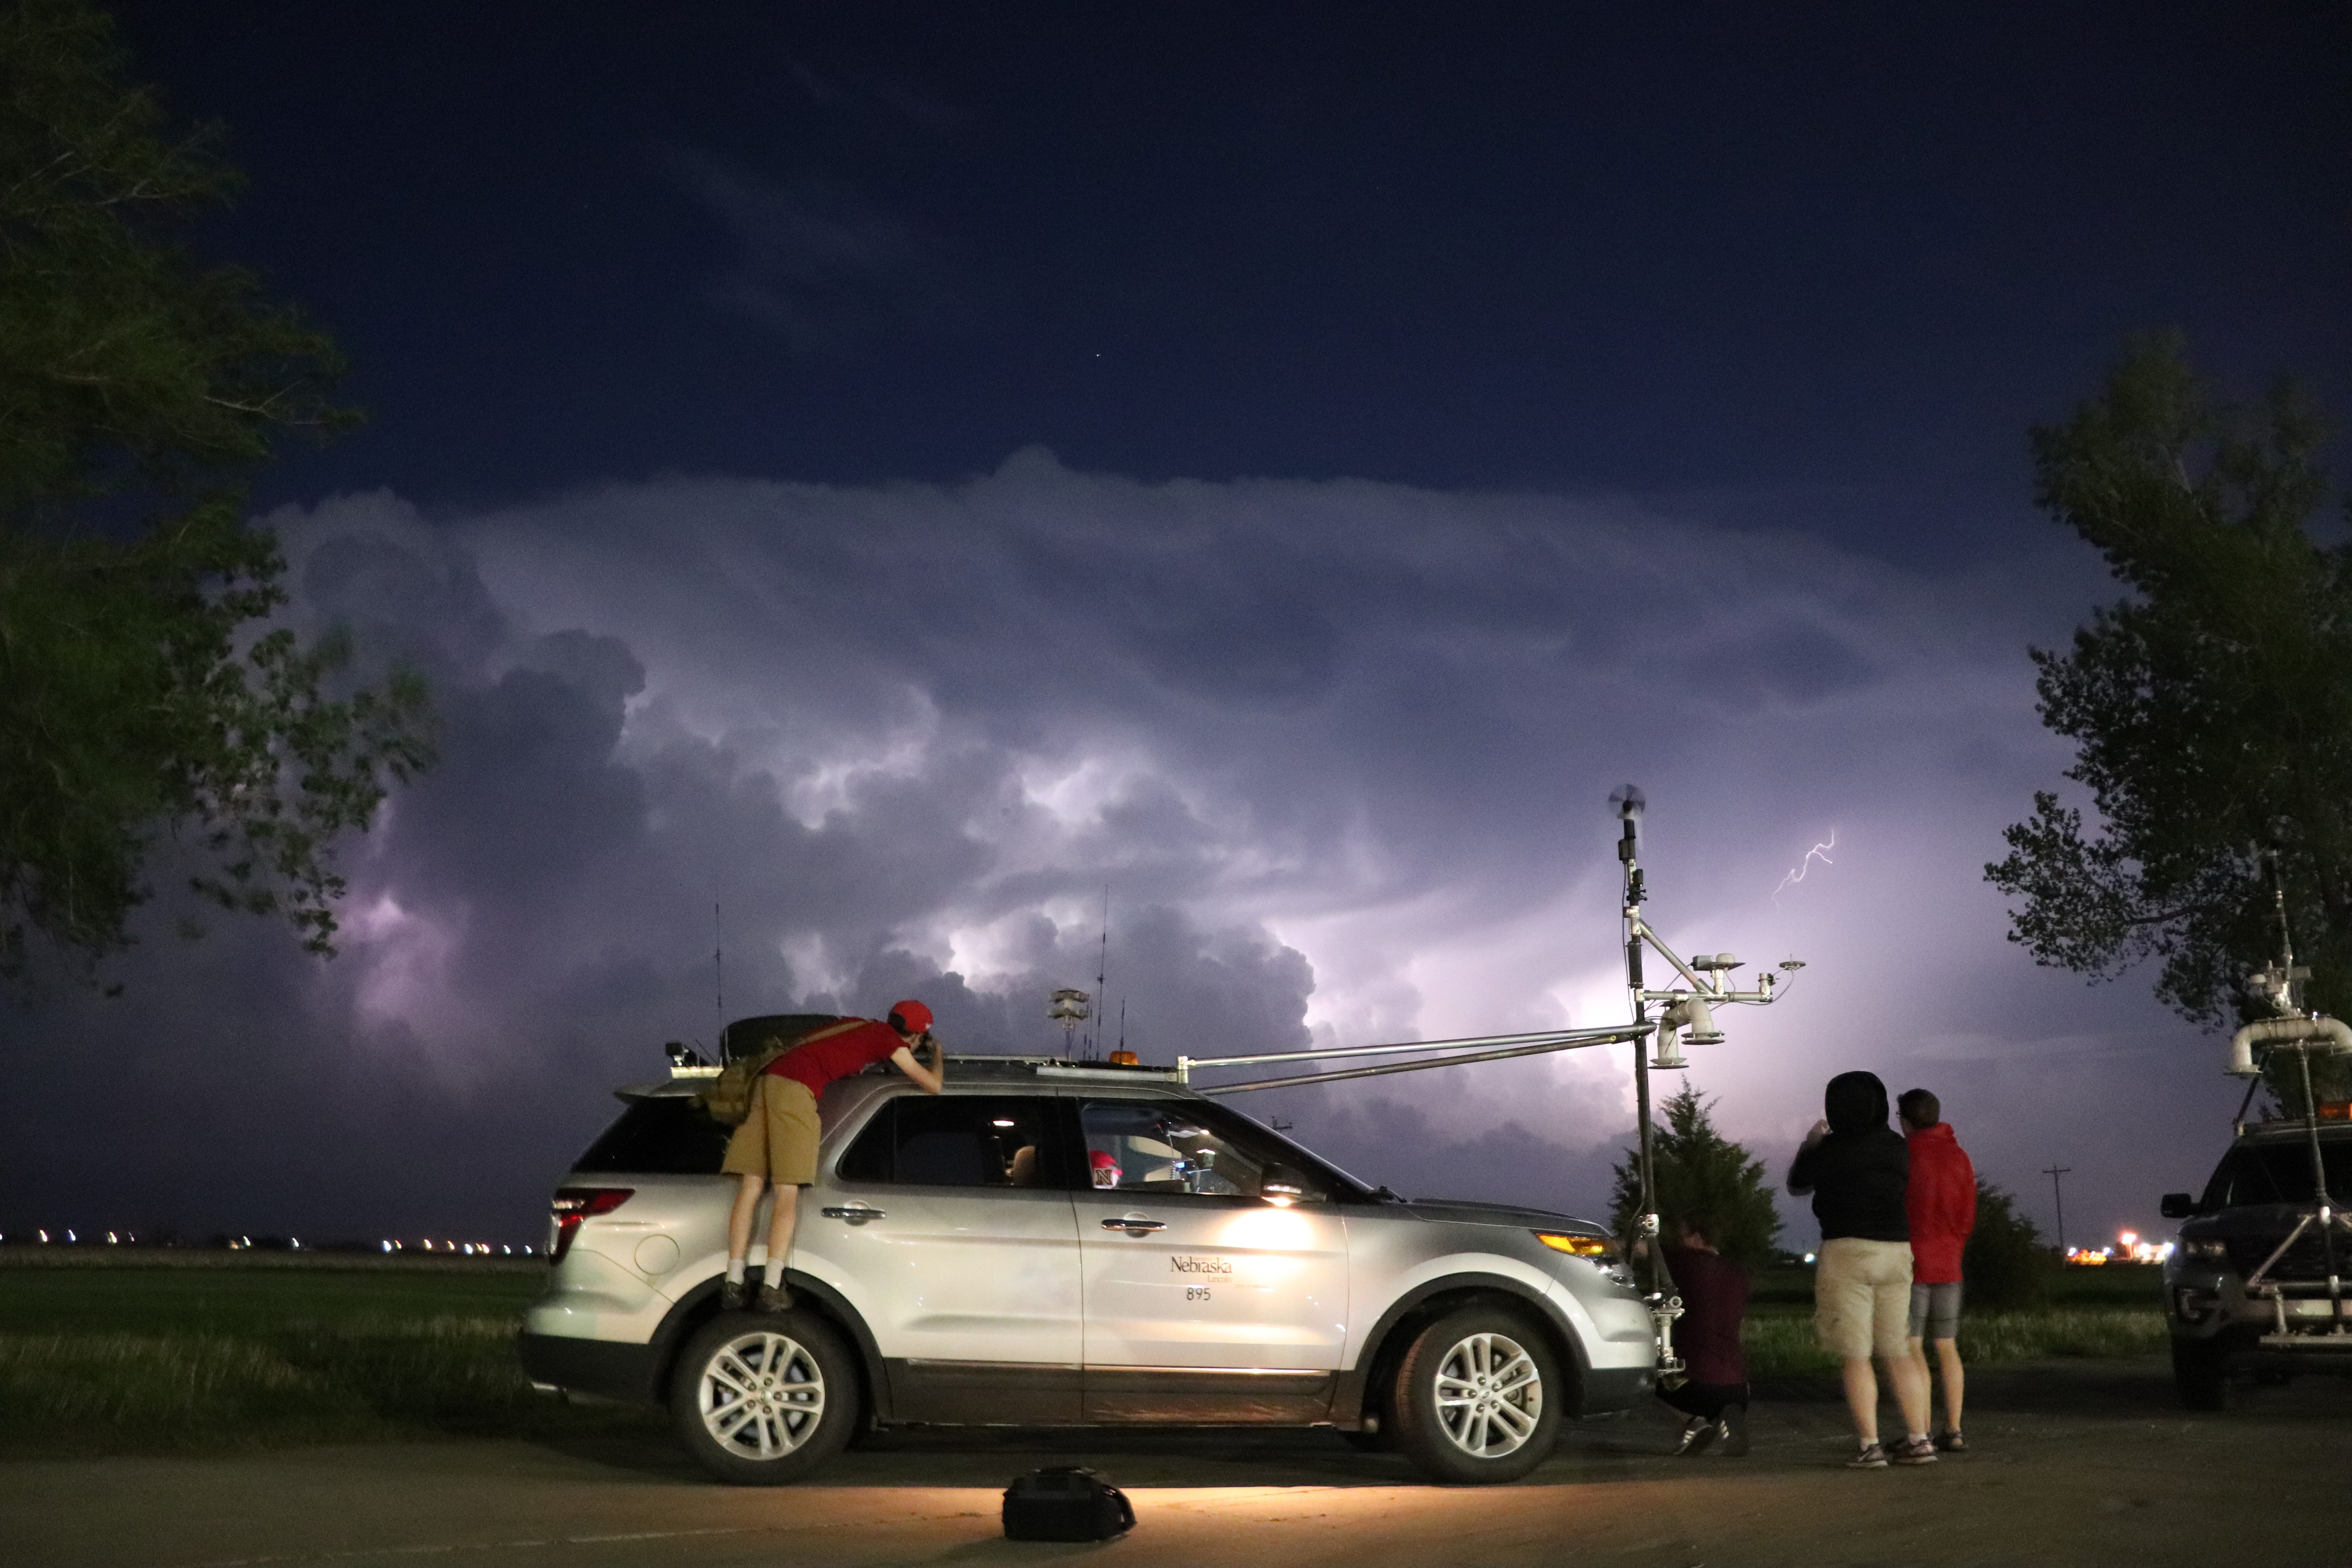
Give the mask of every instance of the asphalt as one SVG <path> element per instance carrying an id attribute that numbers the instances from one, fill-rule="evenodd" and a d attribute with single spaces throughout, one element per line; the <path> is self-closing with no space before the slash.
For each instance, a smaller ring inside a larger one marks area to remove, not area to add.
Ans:
<path id="1" fill-rule="evenodd" d="M 1843 1408 L 1818 1388 L 1761 1391 L 1748 1458 L 1668 1458 L 1675 1421 L 1662 1410 L 1571 1426 L 1558 1454 L 1524 1483 L 1489 1489 L 1428 1487 L 1394 1457 L 1360 1455 L 1332 1435 L 1213 1432 L 919 1435 L 880 1439 L 847 1453 L 809 1484 L 745 1490 L 712 1485 L 658 1435 L 551 1447 L 516 1442 L 462 1442 L 201 1457 L 12 1463 L 0 1467 L 0 1561 L 15 1568 L 400 1568 L 411 1564 L 554 1568 L 1026 1563 L 1096 1558 L 1122 1568 L 1558 1564 L 2116 1563 L 2138 1568 L 2243 1561 L 2272 1568 L 2352 1563 L 2352 1383 L 2314 1377 L 2256 1391 L 2229 1413 L 2193 1416 L 2175 1407 L 2159 1362 L 1985 1369 L 1974 1380 L 1969 1433 L 1974 1451 L 1925 1468 L 1850 1472 Z M 1003 1541 L 997 1518 L 1001 1487 L 1023 1469 L 1089 1462 L 1129 1492 L 1139 1520 L 1129 1537 L 1097 1546 L 1034 1545 Z"/>

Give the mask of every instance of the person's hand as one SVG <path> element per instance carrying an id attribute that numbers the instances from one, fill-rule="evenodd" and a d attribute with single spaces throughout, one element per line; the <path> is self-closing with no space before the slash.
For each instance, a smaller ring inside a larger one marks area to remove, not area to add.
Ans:
<path id="1" fill-rule="evenodd" d="M 1803 1141 L 1803 1146 L 1811 1147 L 1822 1140 L 1831 1131 L 1830 1124 L 1824 1120 L 1818 1120 L 1808 1131 Z"/>

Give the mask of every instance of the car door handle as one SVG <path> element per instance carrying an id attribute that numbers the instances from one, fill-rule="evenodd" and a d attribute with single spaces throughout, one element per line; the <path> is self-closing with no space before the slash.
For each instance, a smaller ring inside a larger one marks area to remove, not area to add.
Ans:
<path id="1" fill-rule="evenodd" d="M 1101 1228 L 1108 1230 L 1125 1231 L 1133 1237 L 1165 1229 L 1165 1223 L 1157 1220 L 1130 1216 L 1114 1216 L 1101 1220 Z"/>
<path id="2" fill-rule="evenodd" d="M 845 1221 L 855 1226 L 869 1221 L 885 1217 L 887 1212 L 861 1204 L 844 1206 L 828 1206 L 820 1210 L 824 1216 Z"/>

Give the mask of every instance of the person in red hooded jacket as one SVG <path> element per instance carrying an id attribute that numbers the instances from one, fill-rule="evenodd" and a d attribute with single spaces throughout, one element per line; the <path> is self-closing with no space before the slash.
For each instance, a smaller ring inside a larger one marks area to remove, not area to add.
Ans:
<path id="1" fill-rule="evenodd" d="M 1898 1097 L 1897 1104 L 1911 1163 L 1906 1207 L 1915 1263 L 1908 1332 L 1910 1351 L 1924 1382 L 1928 1373 L 1924 1343 L 1934 1341 L 1941 1373 L 1947 1424 L 1934 1440 L 1941 1452 L 1965 1452 L 1961 1426 L 1965 1377 L 1956 1338 L 1963 1289 L 1962 1257 L 1976 1219 L 1977 1179 L 1970 1159 L 1958 1143 L 1952 1127 L 1941 1121 L 1938 1097 L 1927 1089 L 1914 1088 Z"/>

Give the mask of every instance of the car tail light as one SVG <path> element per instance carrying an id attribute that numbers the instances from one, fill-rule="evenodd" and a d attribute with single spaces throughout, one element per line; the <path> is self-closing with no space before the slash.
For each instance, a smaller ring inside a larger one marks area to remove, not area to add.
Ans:
<path id="1" fill-rule="evenodd" d="M 556 1190 L 551 1204 L 554 1231 L 550 1249 L 551 1261 L 559 1263 L 564 1258 L 583 1219 L 612 1212 L 633 1196 L 634 1188 L 564 1188 Z"/>

